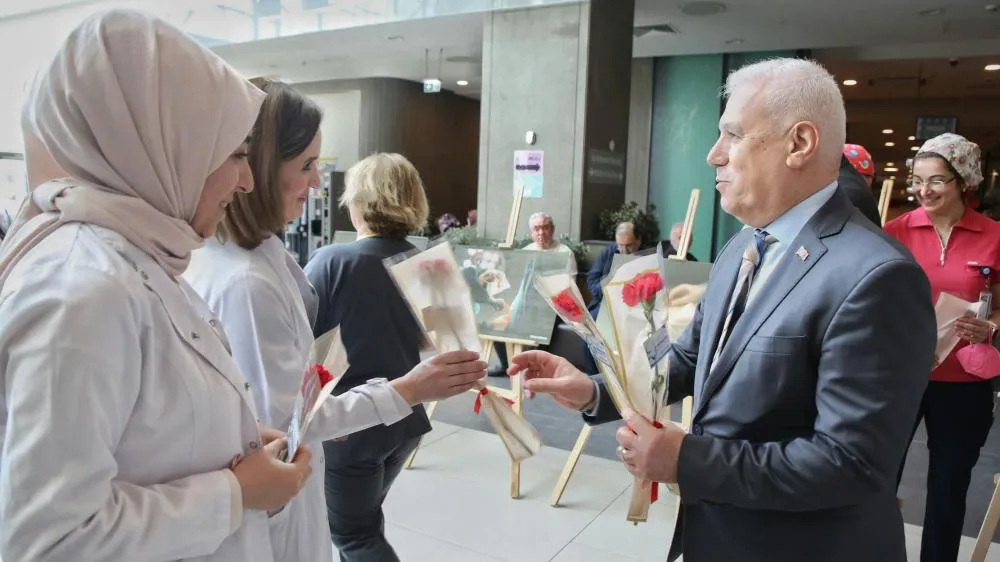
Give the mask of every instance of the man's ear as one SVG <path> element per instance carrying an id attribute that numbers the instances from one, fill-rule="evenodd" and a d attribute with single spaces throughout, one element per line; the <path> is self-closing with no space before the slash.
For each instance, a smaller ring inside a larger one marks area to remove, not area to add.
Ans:
<path id="1" fill-rule="evenodd" d="M 815 155 L 818 151 L 820 142 L 820 132 L 814 123 L 807 121 L 802 121 L 793 125 L 788 134 L 787 143 L 788 151 L 788 155 L 786 159 L 786 164 L 789 168 L 796 169 L 800 169 L 806 165 Z"/>

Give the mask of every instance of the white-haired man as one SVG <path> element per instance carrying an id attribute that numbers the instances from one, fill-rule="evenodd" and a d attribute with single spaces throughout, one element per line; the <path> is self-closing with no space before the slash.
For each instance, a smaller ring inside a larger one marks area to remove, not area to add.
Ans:
<path id="1" fill-rule="evenodd" d="M 570 254 L 570 272 L 575 275 L 577 272 L 577 264 L 571 248 L 555 239 L 554 231 L 554 222 L 552 218 L 548 213 L 542 212 L 535 212 L 529 219 L 529 224 L 531 235 L 533 241 L 522 248 L 523 250 L 564 252 Z"/>
<path id="2" fill-rule="evenodd" d="M 720 253 L 692 323 L 670 350 L 669 402 L 694 395 L 694 411 L 689 435 L 671 424 L 661 430 L 626 409 L 628 427 L 618 430 L 619 456 L 631 473 L 647 480 L 679 483 L 682 505 L 669 559 L 674 561 L 682 551 L 685 562 L 763 562 L 906 561 L 902 519 L 895 498 L 895 479 L 931 368 L 936 334 L 929 282 L 910 255 L 858 212 L 836 184 L 845 131 L 844 103 L 833 77 L 815 62 L 793 59 L 776 59 L 745 67 L 729 76 L 719 138 L 707 157 L 714 169 L 722 208 L 747 225 Z M 538 351 L 513 358 L 511 372 L 524 372 L 529 390 L 554 393 L 561 403 L 578 407 L 592 424 L 613 419 L 617 414 L 604 388 L 561 360 Z"/>

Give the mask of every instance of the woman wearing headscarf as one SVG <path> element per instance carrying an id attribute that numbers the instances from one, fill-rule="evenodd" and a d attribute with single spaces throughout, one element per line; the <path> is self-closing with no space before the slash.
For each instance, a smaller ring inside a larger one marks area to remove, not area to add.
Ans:
<path id="1" fill-rule="evenodd" d="M 882 222 L 877 203 L 873 195 L 871 188 L 874 178 L 875 166 L 870 154 L 863 146 L 856 144 L 845 144 L 838 176 L 838 187 L 851 201 L 858 210 L 875 225 L 881 226 Z"/>
<path id="2" fill-rule="evenodd" d="M 987 320 L 970 317 L 959 319 L 955 325 L 960 343 L 931 373 L 916 422 L 925 421 L 929 463 L 921 556 L 922 562 L 956 561 L 965 516 L 966 498 L 972 472 L 993 421 L 993 391 L 990 382 L 970 374 L 957 357 L 964 346 L 992 341 L 1000 316 L 1000 276 L 1000 225 L 967 206 L 968 194 L 982 182 L 979 146 L 960 136 L 948 133 L 928 140 L 914 156 L 910 188 L 921 206 L 885 224 L 885 231 L 908 248 L 929 278 L 935 303 L 943 292 L 971 302 L 979 301 L 981 293 L 991 294 L 992 309 Z"/>
<path id="3" fill-rule="evenodd" d="M 278 232 L 300 216 L 310 189 L 319 188 L 320 180 L 317 168 L 321 143 L 321 110 L 315 103 L 286 84 L 262 79 L 252 81 L 267 94 L 250 140 L 249 162 L 255 187 L 251 193 L 238 193 L 228 208 L 217 238 L 207 240 L 204 248 L 195 252 L 185 277 L 218 316 L 229 339 L 236 362 L 252 384 L 255 401 L 264 424 L 287 428 L 291 420 L 313 342 L 312 327 L 320 300 L 295 259 L 286 250 Z M 314 451 L 313 472 L 303 492 L 270 521 L 272 547 L 277 562 L 333 561 L 325 501 L 323 443 L 378 424 L 394 424 L 412 413 L 412 407 L 425 401 L 444 399 L 468 391 L 486 372 L 477 352 L 456 351 L 422 362 L 399 379 L 375 378 L 323 402 L 304 439 Z"/>
<path id="4" fill-rule="evenodd" d="M 172 26 L 134 11 L 113 11 L 91 17 L 72 32 L 50 64 L 37 77 L 22 115 L 30 186 L 34 188 L 0 251 L 0 424 L 0 557 L 9 562 L 147 561 L 271 562 L 266 511 L 280 509 L 298 492 L 309 473 L 310 454 L 302 448 L 292 465 L 274 459 L 284 440 L 262 437 L 250 388 L 230 356 L 224 337 L 206 306 L 181 278 L 192 251 L 213 233 L 235 191 L 253 188 L 246 160 L 246 140 L 264 95 L 211 53 Z"/>

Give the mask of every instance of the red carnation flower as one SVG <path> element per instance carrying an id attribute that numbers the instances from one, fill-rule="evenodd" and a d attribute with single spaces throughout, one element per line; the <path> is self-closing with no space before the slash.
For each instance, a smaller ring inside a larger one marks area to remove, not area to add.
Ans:
<path id="1" fill-rule="evenodd" d="M 317 364 L 315 368 L 322 387 L 328 383 L 333 381 L 334 379 L 332 375 L 323 365 Z"/>
<path id="2" fill-rule="evenodd" d="M 623 289 L 622 297 L 625 304 L 630 307 L 634 307 L 642 303 L 651 304 L 658 292 L 662 290 L 664 286 L 662 279 L 658 273 L 654 272 L 647 272 L 637 276 L 630 281 L 626 283 Z"/>
<path id="3" fill-rule="evenodd" d="M 583 310 L 578 306 L 569 289 L 565 289 L 558 294 L 552 300 L 553 304 L 562 315 L 573 322 L 580 322 L 583 318 Z"/>

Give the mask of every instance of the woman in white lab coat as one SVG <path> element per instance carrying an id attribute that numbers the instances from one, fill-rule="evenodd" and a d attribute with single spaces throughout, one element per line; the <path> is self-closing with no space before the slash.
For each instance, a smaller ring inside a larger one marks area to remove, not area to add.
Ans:
<path id="1" fill-rule="evenodd" d="M 312 326 L 319 300 L 299 265 L 286 250 L 279 231 L 299 217 L 311 189 L 319 188 L 320 123 L 322 116 L 319 106 L 284 83 L 261 80 L 254 82 L 268 94 L 250 140 L 249 159 L 255 182 L 253 193 L 239 194 L 228 208 L 218 238 L 206 241 L 205 247 L 195 252 L 185 277 L 218 316 L 229 339 L 235 359 L 252 384 L 254 398 L 264 423 L 282 428 L 289 425 L 313 340 Z M 408 375 L 390 382 L 380 378 L 327 399 L 304 439 L 313 452 L 313 471 L 304 491 L 271 520 L 271 540 L 277 562 L 328 561 L 333 559 L 324 491 L 322 443 L 379 424 L 392 424 L 411 414 L 412 406 L 425 401 L 443 399 L 466 391 L 485 374 L 486 366 L 473 351 L 441 355 L 417 366 Z"/>
<path id="2" fill-rule="evenodd" d="M 193 250 L 214 231 L 235 191 L 252 188 L 245 145 L 264 95 L 214 55 L 174 27 L 137 12 L 116 10 L 89 18 L 77 28 L 35 80 L 22 116 L 31 193 L 0 250 L 0 555 L 5 562 L 152 562 L 156 561 L 271 562 L 266 512 L 288 503 L 309 475 L 309 453 L 302 449 L 298 464 L 284 464 L 273 457 L 283 440 L 264 443 L 249 387 L 229 354 L 209 311 L 180 277 Z"/>

